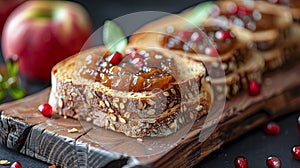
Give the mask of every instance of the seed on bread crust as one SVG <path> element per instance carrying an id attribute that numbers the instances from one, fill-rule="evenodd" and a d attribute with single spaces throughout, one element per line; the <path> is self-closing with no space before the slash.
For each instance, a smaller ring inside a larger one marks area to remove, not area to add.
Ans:
<path id="1" fill-rule="evenodd" d="M 120 103 L 119 106 L 122 111 L 125 107 L 124 103 Z"/>
<path id="2" fill-rule="evenodd" d="M 171 129 L 175 128 L 175 126 L 174 122 L 173 122 L 169 124 L 169 128 Z"/>
<path id="3" fill-rule="evenodd" d="M 77 93 L 73 91 L 74 92 L 72 92 L 69 94 L 73 97 L 76 97 L 78 94 Z"/>
<path id="4" fill-rule="evenodd" d="M 119 120 L 121 123 L 126 124 L 127 122 L 125 119 L 119 116 Z"/>
<path id="5" fill-rule="evenodd" d="M 183 107 L 183 111 L 186 112 L 187 110 L 187 106 L 185 104 Z"/>
<path id="6" fill-rule="evenodd" d="M 104 102 L 100 100 L 99 103 L 100 106 L 104 108 L 105 107 L 105 103 Z"/>
<path id="7" fill-rule="evenodd" d="M 167 97 L 170 96 L 169 92 L 165 91 L 164 93 L 163 91 L 163 95 Z"/>
<path id="8" fill-rule="evenodd" d="M 105 127 L 108 128 L 110 123 L 109 120 L 106 119 L 105 122 Z"/>
<path id="9" fill-rule="evenodd" d="M 126 112 L 124 115 L 125 118 L 130 118 L 131 113 L 130 112 Z"/>
<path id="10" fill-rule="evenodd" d="M 174 106 L 174 102 L 171 102 L 168 107 L 171 108 Z"/>
<path id="11" fill-rule="evenodd" d="M 141 100 L 138 100 L 137 107 L 138 109 L 142 110 L 143 108 L 143 104 Z"/>
<path id="12" fill-rule="evenodd" d="M 63 108 L 63 104 L 64 104 L 62 99 L 60 98 L 58 101 L 58 106 L 59 108 Z"/>
<path id="13" fill-rule="evenodd" d="M 201 105 L 197 105 L 197 107 L 195 108 L 197 111 L 201 111 L 203 108 L 203 106 Z"/>
<path id="14" fill-rule="evenodd" d="M 87 93 L 87 98 L 90 99 L 92 99 L 94 97 L 92 93 L 90 92 Z"/>
<path id="15" fill-rule="evenodd" d="M 234 86 L 233 84 L 233 89 L 232 90 L 234 95 L 238 93 L 240 89 L 240 88 L 236 83 Z"/>
<path id="16" fill-rule="evenodd" d="M 177 94 L 175 90 L 175 89 L 172 88 L 171 91 L 172 94 L 176 95 Z"/>
<path id="17" fill-rule="evenodd" d="M 182 117 L 178 117 L 180 118 L 178 120 L 180 124 L 183 124 L 183 120 Z"/>
<path id="18" fill-rule="evenodd" d="M 222 63 L 221 65 L 221 69 L 225 71 L 227 68 L 228 67 L 227 64 Z"/>
<path id="19" fill-rule="evenodd" d="M 115 125 L 112 123 L 110 123 L 110 129 L 114 131 L 116 130 Z"/>
<path id="20" fill-rule="evenodd" d="M 113 103 L 113 106 L 117 109 L 119 109 L 119 105 L 117 103 Z"/>
<path id="21" fill-rule="evenodd" d="M 92 118 L 91 117 L 87 117 L 86 120 L 86 122 L 91 122 L 92 120 Z"/>
<path id="22" fill-rule="evenodd" d="M 189 116 L 192 121 L 194 118 L 194 113 L 190 112 L 190 115 Z"/>
<path id="23" fill-rule="evenodd" d="M 156 104 L 155 101 L 151 100 L 153 99 L 149 99 L 148 98 L 147 103 L 151 106 Z"/>
<path id="24" fill-rule="evenodd" d="M 188 93 L 188 96 L 191 100 L 193 98 L 193 94 L 192 93 Z"/>
<path id="25" fill-rule="evenodd" d="M 119 102 L 119 98 L 114 98 L 113 101 L 113 103 L 118 103 Z"/>
<path id="26" fill-rule="evenodd" d="M 106 100 L 104 101 L 106 106 L 109 108 L 110 107 L 110 103 Z"/>
<path id="27" fill-rule="evenodd" d="M 154 115 L 155 114 L 155 110 L 153 109 L 151 109 L 147 111 L 147 114 L 150 115 Z"/>
<path id="28" fill-rule="evenodd" d="M 83 106 L 88 109 L 91 108 L 91 105 L 87 103 L 84 103 Z"/>
<path id="29" fill-rule="evenodd" d="M 113 114 L 109 114 L 110 118 L 114 121 L 116 122 L 117 121 L 117 117 Z"/>
<path id="30" fill-rule="evenodd" d="M 154 119 L 149 119 L 149 121 L 148 119 L 149 123 L 155 123 L 157 121 Z"/>

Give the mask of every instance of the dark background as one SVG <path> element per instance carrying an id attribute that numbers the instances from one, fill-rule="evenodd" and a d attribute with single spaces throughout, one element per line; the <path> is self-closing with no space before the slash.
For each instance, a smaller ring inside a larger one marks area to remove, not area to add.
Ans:
<path id="1" fill-rule="evenodd" d="M 234 158 L 239 155 L 242 155 L 248 158 L 250 168 L 255 168 L 266 167 L 265 160 L 270 155 L 277 155 L 281 160 L 283 164 L 283 168 L 300 168 L 300 162 L 293 159 L 290 152 L 292 145 L 300 145 L 299 137 L 296 128 L 296 121 L 299 114 L 299 110 L 293 114 L 276 120 L 281 127 L 281 133 L 277 136 L 268 136 L 263 133 L 262 128 L 258 128 L 244 136 L 230 143 L 225 145 L 208 157 L 195 167 L 210 168 L 229 168 L 234 167 L 233 162 Z M 187 1 L 181 0 L 171 0 L 149 1 L 141 0 L 137 1 L 133 0 L 119 0 L 101 1 L 83 0 L 81 1 L 77 0 L 77 2 L 84 6 L 87 10 L 91 17 L 93 25 L 95 30 L 102 26 L 104 21 L 107 19 L 111 20 L 130 13 L 144 11 L 159 11 L 173 13 L 177 13 L 202 1 L 191 0 Z M 40 161 L 27 157 L 0 145 L 0 159 L 6 159 L 11 162 L 20 161 L 24 168 L 39 168 L 48 167 L 49 165 Z M 50 85 L 49 83 L 39 83 L 23 79 L 23 85 L 29 94 L 37 92 Z M 8 98 L 0 103 L 2 103 L 12 100 Z M 10 167 L 8 166 L 0 166 L 1 167 Z"/>

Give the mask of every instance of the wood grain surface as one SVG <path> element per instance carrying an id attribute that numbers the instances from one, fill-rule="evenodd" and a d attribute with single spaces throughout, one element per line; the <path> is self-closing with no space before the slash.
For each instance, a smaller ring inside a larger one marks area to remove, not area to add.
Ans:
<path id="1" fill-rule="evenodd" d="M 20 100 L 0 105 L 1 112 L 0 129 L 0 142 L 10 148 L 37 159 L 63 167 L 171 167 L 191 167 L 201 161 L 208 155 L 219 148 L 225 143 L 244 135 L 249 131 L 259 126 L 268 121 L 295 111 L 296 109 L 300 109 L 300 80 L 299 76 L 300 68 L 300 62 L 295 62 L 277 71 L 266 74 L 262 89 L 261 95 L 254 97 L 249 97 L 247 93 L 243 92 L 227 102 L 223 111 L 222 115 L 210 117 L 207 127 L 202 125 L 207 116 L 204 116 L 194 123 L 191 129 L 183 138 L 179 139 L 173 138 L 176 134 L 167 137 L 155 138 L 147 138 L 139 139 L 127 137 L 124 135 L 93 126 L 89 123 L 55 115 L 51 118 L 44 117 L 39 113 L 38 108 L 39 104 L 47 103 L 50 87 L 38 93 Z M 73 128 L 78 129 L 78 132 L 72 133 L 67 132 Z M 215 124 L 218 124 L 211 135 L 209 129 L 214 128 Z M 214 117 L 221 117 L 219 121 L 214 123 Z"/>

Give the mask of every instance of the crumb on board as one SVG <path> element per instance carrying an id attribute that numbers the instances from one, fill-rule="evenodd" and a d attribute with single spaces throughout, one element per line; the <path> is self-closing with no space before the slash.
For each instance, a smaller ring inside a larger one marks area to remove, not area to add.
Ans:
<path id="1" fill-rule="evenodd" d="M 0 160 L 0 165 L 9 165 L 11 163 L 7 160 Z"/>
<path id="2" fill-rule="evenodd" d="M 138 143 L 139 142 L 143 142 L 143 139 L 141 138 L 137 138 Z"/>
<path id="3" fill-rule="evenodd" d="M 69 128 L 68 133 L 77 133 L 78 131 L 78 129 L 74 128 L 70 129 Z"/>

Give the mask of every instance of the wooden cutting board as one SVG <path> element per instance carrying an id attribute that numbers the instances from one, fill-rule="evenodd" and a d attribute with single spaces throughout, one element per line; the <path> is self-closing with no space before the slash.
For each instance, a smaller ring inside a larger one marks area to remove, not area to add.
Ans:
<path id="1" fill-rule="evenodd" d="M 158 138 L 146 138 L 142 139 L 130 138 L 118 133 L 95 127 L 88 123 L 54 115 L 51 119 L 42 116 L 38 111 L 38 105 L 47 103 L 50 87 L 38 93 L 20 100 L 0 105 L 1 114 L 0 127 L 0 142 L 10 148 L 37 159 L 63 167 L 145 167 L 191 167 L 201 161 L 208 155 L 219 148 L 224 144 L 243 135 L 249 131 L 259 126 L 268 121 L 295 111 L 300 108 L 300 62 L 295 62 L 292 64 L 288 65 L 279 71 L 266 74 L 262 89 L 262 93 L 256 97 L 249 97 L 247 93 L 243 92 L 226 103 L 221 119 L 213 133 L 203 142 L 199 140 L 199 135 L 205 136 L 209 130 L 202 130 L 201 122 L 195 122 L 192 128 L 186 136 L 177 141 L 173 140 L 168 137 Z M 78 132 L 72 133 L 67 132 L 73 128 L 78 129 Z M 206 119 L 204 115 L 200 120 Z M 211 125 L 216 124 L 211 121 Z"/>

